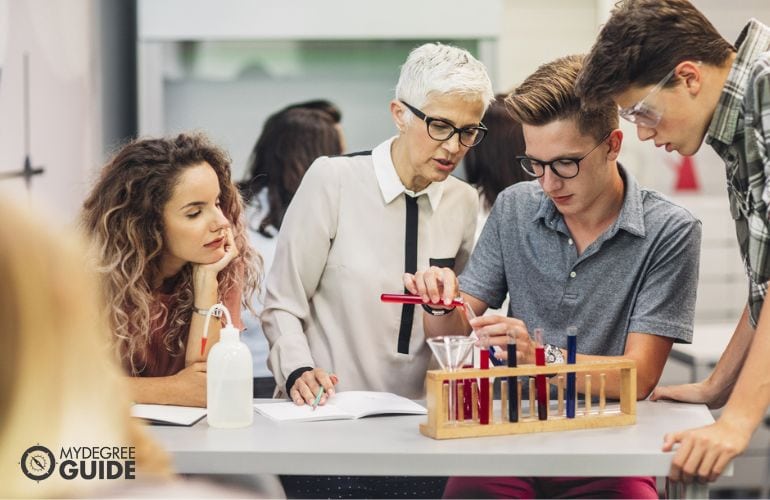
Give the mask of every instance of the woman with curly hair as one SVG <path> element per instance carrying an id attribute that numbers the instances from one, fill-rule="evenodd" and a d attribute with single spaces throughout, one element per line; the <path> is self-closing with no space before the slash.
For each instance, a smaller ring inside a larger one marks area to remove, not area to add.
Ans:
<path id="1" fill-rule="evenodd" d="M 240 196 L 230 177 L 230 161 L 226 153 L 200 134 L 181 134 L 174 138 L 140 139 L 127 144 L 108 162 L 84 204 L 81 220 L 86 231 L 92 238 L 119 359 L 129 374 L 134 400 L 138 402 L 202 406 L 206 404 L 206 354 L 219 337 L 219 324 L 210 325 L 206 352 L 201 352 L 201 341 L 206 311 L 220 300 L 230 309 L 236 327 L 241 328 L 240 305 L 249 306 L 250 298 L 258 283 L 261 260 L 250 248 L 246 240 Z"/>

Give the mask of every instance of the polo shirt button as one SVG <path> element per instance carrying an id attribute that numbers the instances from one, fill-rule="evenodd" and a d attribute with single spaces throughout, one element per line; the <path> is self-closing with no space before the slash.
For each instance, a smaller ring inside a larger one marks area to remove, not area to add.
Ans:
<path id="1" fill-rule="evenodd" d="M 574 271 L 572 271 L 569 276 L 572 278 L 575 278 L 576 276 L 576 272 Z"/>
<path id="2" fill-rule="evenodd" d="M 573 240 L 574 239 L 570 238 L 568 239 L 568 243 L 570 246 L 573 245 Z"/>

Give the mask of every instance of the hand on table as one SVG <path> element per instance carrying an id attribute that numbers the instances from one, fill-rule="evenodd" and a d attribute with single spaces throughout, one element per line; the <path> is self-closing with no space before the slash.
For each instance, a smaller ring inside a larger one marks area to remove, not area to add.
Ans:
<path id="1" fill-rule="evenodd" d="M 655 388 L 650 396 L 650 401 L 667 400 L 698 404 L 706 404 L 709 409 L 721 408 L 726 403 L 729 396 L 729 391 L 716 391 L 707 380 L 696 383 L 668 386 L 660 386 Z M 720 392 L 726 393 L 720 396 Z"/>
<path id="2" fill-rule="evenodd" d="M 667 434 L 664 439 L 663 451 L 670 451 L 674 449 L 674 445 L 678 444 L 671 466 L 669 474 L 670 479 L 689 483 L 695 480 L 699 482 L 713 482 L 720 476 L 724 469 L 734 457 L 743 452 L 747 447 L 751 434 L 721 419 L 713 424 L 703 427 Z"/>
<path id="3" fill-rule="evenodd" d="M 204 361 L 190 364 L 173 376 L 175 383 L 174 390 L 175 394 L 179 396 L 179 404 L 187 406 L 206 407 L 207 403 L 207 363 Z"/>

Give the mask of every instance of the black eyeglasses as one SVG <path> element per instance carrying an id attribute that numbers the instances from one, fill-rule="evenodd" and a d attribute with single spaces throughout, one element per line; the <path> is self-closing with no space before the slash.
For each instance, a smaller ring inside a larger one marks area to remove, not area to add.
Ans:
<path id="1" fill-rule="evenodd" d="M 517 156 L 516 158 L 519 162 L 522 168 L 530 175 L 536 178 L 542 177 L 545 173 L 546 167 L 550 167 L 553 173 L 559 177 L 566 179 L 575 178 L 579 172 L 579 163 L 596 150 L 602 144 L 608 139 L 612 132 L 611 130 L 596 146 L 580 158 L 559 158 L 548 162 L 525 156 Z"/>
<path id="2" fill-rule="evenodd" d="M 400 100 L 416 117 L 422 120 L 426 123 L 428 135 L 434 140 L 439 141 L 444 141 L 448 140 L 456 133 L 458 134 L 460 143 L 466 147 L 472 147 L 479 144 L 483 140 L 487 133 L 488 129 L 481 123 L 477 126 L 458 128 L 447 121 L 439 118 L 430 117 L 426 116 L 423 112 L 404 101 Z"/>

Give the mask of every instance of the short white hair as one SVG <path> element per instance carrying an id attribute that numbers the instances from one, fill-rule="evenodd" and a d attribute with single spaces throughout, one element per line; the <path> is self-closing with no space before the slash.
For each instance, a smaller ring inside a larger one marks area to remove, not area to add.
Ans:
<path id="1" fill-rule="evenodd" d="M 401 68 L 400 75 L 395 91 L 395 99 L 404 101 L 415 107 L 420 108 L 426 103 L 432 94 L 452 94 L 469 101 L 483 101 L 485 111 L 494 98 L 493 88 L 485 66 L 466 50 L 456 47 L 439 43 L 426 43 L 412 50 L 406 61 Z"/>

